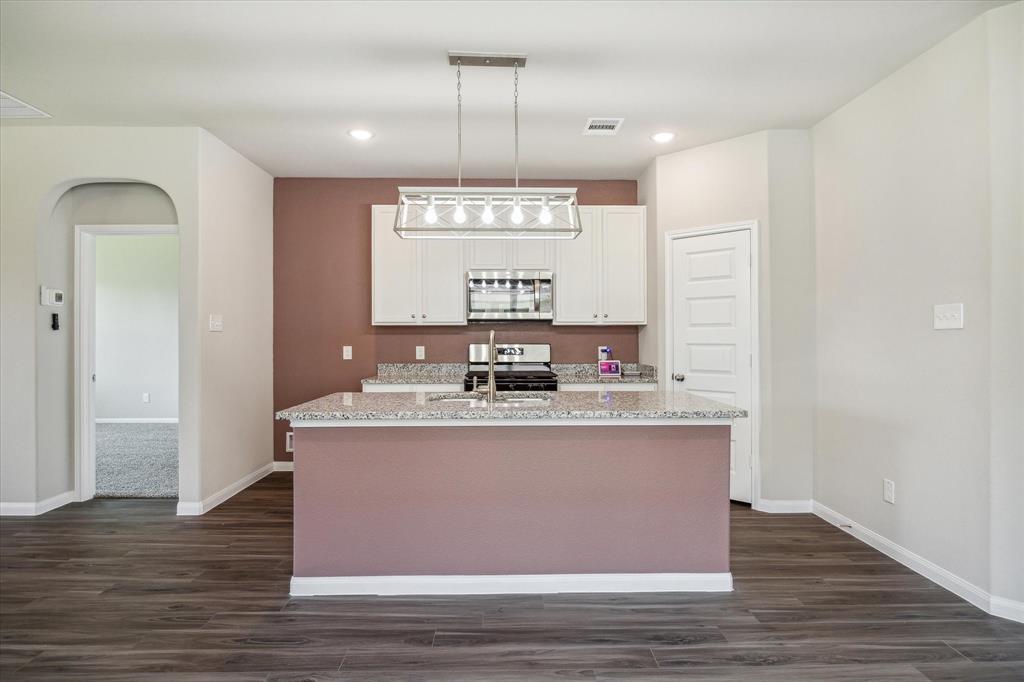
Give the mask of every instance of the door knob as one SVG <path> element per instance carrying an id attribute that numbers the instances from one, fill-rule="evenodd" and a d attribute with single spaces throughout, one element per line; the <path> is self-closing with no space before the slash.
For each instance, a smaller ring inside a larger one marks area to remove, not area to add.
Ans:
<path id="1" fill-rule="evenodd" d="M 414 312 L 410 317 L 413 319 L 415 319 L 416 316 Z"/>
<path id="2" fill-rule="evenodd" d="M 608 318 L 609 317 L 608 313 L 604 313 L 603 316 L 604 318 Z"/>
<path id="3" fill-rule="evenodd" d="M 594 319 L 597 319 L 598 318 L 598 314 L 596 313 L 594 313 L 593 316 Z"/>
<path id="4" fill-rule="evenodd" d="M 681 373 L 676 373 L 671 376 L 674 381 L 681 382 L 685 381 L 685 375 Z"/>
<path id="5" fill-rule="evenodd" d="M 428 316 L 425 313 L 423 314 L 421 314 L 421 318 L 425 319 Z"/>

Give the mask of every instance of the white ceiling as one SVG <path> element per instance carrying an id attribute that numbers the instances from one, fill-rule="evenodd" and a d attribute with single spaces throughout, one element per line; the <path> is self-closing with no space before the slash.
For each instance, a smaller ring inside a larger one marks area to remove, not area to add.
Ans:
<path id="1" fill-rule="evenodd" d="M 530 59 L 520 78 L 521 175 L 539 178 L 636 178 L 654 156 L 768 128 L 802 128 L 813 124 L 999 1 L 951 0 L 760 2 L 165 2 L 53 2 L 4 0 L 0 5 L 0 89 L 52 115 L 47 120 L 5 121 L 3 125 L 199 125 L 212 132 L 275 176 L 405 177 L 455 175 L 455 69 L 447 64 L 447 50 L 525 52 Z M 477 68 L 463 68 L 465 177 L 509 177 L 512 171 L 511 69 Z M 624 116 L 626 122 L 617 137 L 585 137 L 580 134 L 588 116 Z M 360 144 L 345 133 L 359 126 L 376 132 L 374 140 Z M 669 145 L 655 145 L 648 136 L 663 129 L 678 134 Z"/>

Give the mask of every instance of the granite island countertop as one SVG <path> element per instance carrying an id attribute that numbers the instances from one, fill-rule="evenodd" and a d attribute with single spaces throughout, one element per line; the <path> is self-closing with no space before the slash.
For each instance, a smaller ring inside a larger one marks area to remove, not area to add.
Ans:
<path id="1" fill-rule="evenodd" d="M 684 423 L 688 420 L 728 423 L 731 419 L 748 416 L 746 411 L 686 392 L 587 391 L 583 392 L 550 392 L 548 401 L 516 405 L 490 405 L 465 400 L 475 395 L 469 392 L 452 394 L 410 393 L 336 393 L 279 411 L 275 418 L 292 421 L 293 426 L 451 425 L 452 421 L 507 424 L 548 425 L 589 423 L 598 424 L 626 424 L 642 422 Z M 498 394 L 507 398 L 525 398 L 536 394 L 508 392 Z M 462 399 L 446 402 L 437 398 L 454 397 Z"/>
<path id="2" fill-rule="evenodd" d="M 461 384 L 467 369 L 466 363 L 379 363 L 377 376 L 362 379 L 361 384 Z M 623 362 L 622 366 L 623 370 L 640 370 L 640 376 L 613 378 L 598 378 L 596 363 L 552 363 L 552 369 L 558 376 L 559 383 L 566 384 L 615 383 L 634 383 L 657 384 L 657 373 L 655 367 L 643 364 Z"/>

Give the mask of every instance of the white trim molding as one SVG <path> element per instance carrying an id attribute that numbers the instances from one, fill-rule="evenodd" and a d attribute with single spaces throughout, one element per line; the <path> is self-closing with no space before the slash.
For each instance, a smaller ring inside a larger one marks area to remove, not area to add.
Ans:
<path id="1" fill-rule="evenodd" d="M 992 595 L 984 589 L 978 586 L 849 518 L 817 501 L 813 501 L 814 514 L 858 539 L 977 607 L 990 614 L 1024 623 L 1024 603 L 1019 602 Z"/>
<path id="2" fill-rule="evenodd" d="M 990 606 L 989 613 L 996 616 L 1019 622 L 1024 624 L 1024 602 L 1018 601 L 996 596 L 990 597 Z"/>
<path id="3" fill-rule="evenodd" d="M 732 592 L 732 575 L 728 573 L 666 573 L 467 575 L 357 576 L 309 577 L 292 577 L 290 591 L 291 596 L 344 595 L 422 595 L 525 594 L 631 592 Z"/>
<path id="4" fill-rule="evenodd" d="M 185 502 L 179 501 L 177 505 L 177 516 L 196 516 L 204 514 L 274 471 L 276 465 L 271 462 L 246 475 L 206 498 L 200 502 Z"/>
<path id="5" fill-rule="evenodd" d="M 70 503 L 77 501 L 77 496 L 74 490 L 67 491 L 38 502 L 13 502 L 0 503 L 0 516 L 37 516 Z"/>
<path id="6" fill-rule="evenodd" d="M 273 470 L 276 472 L 294 472 L 294 461 L 275 461 L 273 464 Z"/>
<path id="7" fill-rule="evenodd" d="M 809 499 L 805 500 L 773 500 L 761 498 L 752 507 L 754 510 L 767 513 L 789 514 L 794 513 L 813 513 L 813 501 Z"/>
<path id="8" fill-rule="evenodd" d="M 94 423 L 130 423 L 134 424 L 151 423 L 171 423 L 178 424 L 178 417 L 143 417 L 141 418 L 96 418 Z"/>

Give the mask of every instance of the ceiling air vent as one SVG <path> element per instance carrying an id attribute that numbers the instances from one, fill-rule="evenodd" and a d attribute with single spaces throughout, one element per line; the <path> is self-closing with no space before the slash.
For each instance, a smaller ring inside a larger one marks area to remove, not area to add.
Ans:
<path id="1" fill-rule="evenodd" d="M 602 118 L 588 118 L 583 133 L 585 135 L 603 135 L 607 136 L 617 134 L 624 121 L 624 118 L 600 117 Z"/>
<path id="2" fill-rule="evenodd" d="M 18 99 L 0 91 L 0 118 L 50 118 L 50 115 Z"/>

